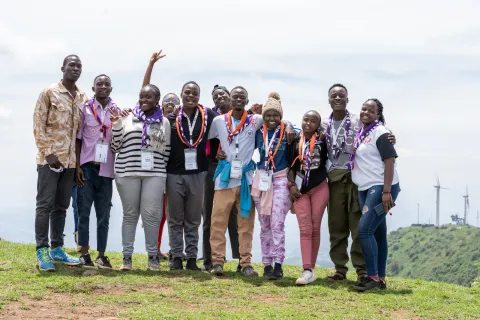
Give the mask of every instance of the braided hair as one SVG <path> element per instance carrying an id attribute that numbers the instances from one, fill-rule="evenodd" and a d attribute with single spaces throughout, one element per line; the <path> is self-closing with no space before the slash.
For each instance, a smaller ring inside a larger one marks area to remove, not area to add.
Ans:
<path id="1" fill-rule="evenodd" d="M 199 90 L 200 93 L 200 86 L 194 81 L 189 81 L 185 83 L 182 88 L 181 92 L 182 96 L 186 86 L 190 84 L 193 84 L 197 86 Z"/>
<path id="2" fill-rule="evenodd" d="M 370 98 L 365 101 L 365 103 L 369 101 L 371 101 L 375 102 L 377 106 L 378 120 L 382 122 L 385 126 L 386 122 L 385 117 L 384 118 L 383 111 L 383 105 L 378 99 L 374 98 Z"/>
<path id="3" fill-rule="evenodd" d="M 146 85 L 142 87 L 142 89 L 146 89 L 147 88 L 152 89 L 155 93 L 156 97 L 160 100 L 161 94 L 160 89 L 156 86 L 152 84 L 146 84 Z"/>

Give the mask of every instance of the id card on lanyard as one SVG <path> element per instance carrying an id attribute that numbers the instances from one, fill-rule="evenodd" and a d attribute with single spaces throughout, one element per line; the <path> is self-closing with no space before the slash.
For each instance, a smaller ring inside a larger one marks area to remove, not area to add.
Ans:
<path id="1" fill-rule="evenodd" d="M 231 165 L 230 178 L 233 179 L 241 179 L 242 175 L 243 168 L 243 164 L 241 160 L 238 157 L 239 152 L 238 135 L 235 139 L 235 149 L 236 147 L 235 154 L 235 159 L 232 160 Z"/>
<path id="2" fill-rule="evenodd" d="M 190 170 L 196 170 L 198 169 L 197 160 L 197 149 L 193 148 L 189 148 L 184 150 L 185 160 L 185 170 L 189 171 Z"/>
<path id="3" fill-rule="evenodd" d="M 141 158 L 142 170 L 153 170 L 154 166 L 154 159 L 153 150 L 143 149 L 141 151 Z"/>
<path id="4" fill-rule="evenodd" d="M 265 192 L 269 191 L 271 187 L 272 181 L 272 173 L 269 171 L 262 171 L 260 173 L 259 190 Z"/>
<path id="5" fill-rule="evenodd" d="M 102 143 L 97 143 L 95 146 L 95 156 L 94 161 L 100 163 L 105 163 L 107 162 L 108 152 L 108 148 L 109 148 L 108 144 Z"/>

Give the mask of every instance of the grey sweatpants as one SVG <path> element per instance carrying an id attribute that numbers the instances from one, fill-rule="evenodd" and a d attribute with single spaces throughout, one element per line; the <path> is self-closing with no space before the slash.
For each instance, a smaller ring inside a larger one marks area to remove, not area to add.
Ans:
<path id="1" fill-rule="evenodd" d="M 120 177 L 116 174 L 115 179 L 117 188 L 122 202 L 123 210 L 122 235 L 123 255 L 130 256 L 133 254 L 136 229 L 141 214 L 145 235 L 146 250 L 149 255 L 157 256 L 157 246 L 158 234 L 162 213 L 162 196 L 164 192 L 166 181 L 166 177 L 141 177 L 137 176 L 131 177 Z"/>
<path id="2" fill-rule="evenodd" d="M 190 175 L 184 175 L 168 174 L 167 183 L 167 220 L 168 224 L 171 253 L 173 258 L 179 258 L 183 257 L 184 241 L 185 238 L 185 253 L 187 258 L 197 258 L 198 250 L 198 238 L 199 240 L 198 230 L 201 223 L 204 197 L 204 185 L 206 172 Z"/>

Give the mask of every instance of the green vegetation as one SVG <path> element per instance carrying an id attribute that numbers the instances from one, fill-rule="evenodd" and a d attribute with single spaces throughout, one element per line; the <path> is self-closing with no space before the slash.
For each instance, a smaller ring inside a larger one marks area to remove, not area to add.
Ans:
<path id="1" fill-rule="evenodd" d="M 34 266 L 34 246 L 0 241 L 0 318 L 19 319 L 42 318 L 96 318 L 113 319 L 120 318 L 143 319 L 258 319 L 272 318 L 281 319 L 308 319 L 312 318 L 335 319 L 478 319 L 480 312 L 480 288 L 468 288 L 454 285 L 396 278 L 388 279 L 389 290 L 361 294 L 349 291 L 354 279 L 341 283 L 331 284 L 324 280 L 318 280 L 308 287 L 295 287 L 294 282 L 300 271 L 299 267 L 285 266 L 285 279 L 275 282 L 262 279 L 246 279 L 234 272 L 236 266 L 233 262 L 226 265 L 227 276 L 215 278 L 206 273 L 194 272 L 177 272 L 163 271 L 159 273 L 145 271 L 146 255 L 134 255 L 135 271 L 127 273 L 58 266 L 55 273 L 39 273 Z M 121 253 L 109 253 L 113 265 L 118 267 L 121 262 Z M 327 269 L 318 269 L 318 275 L 321 279 L 332 271 Z"/>
<path id="2" fill-rule="evenodd" d="M 480 260 L 480 229 L 469 226 L 446 225 L 437 229 L 433 228 L 411 227 L 400 229 L 389 234 L 389 252 L 387 266 L 387 275 L 446 282 L 466 286 L 470 286 L 480 274 L 480 268 L 478 264 Z"/>

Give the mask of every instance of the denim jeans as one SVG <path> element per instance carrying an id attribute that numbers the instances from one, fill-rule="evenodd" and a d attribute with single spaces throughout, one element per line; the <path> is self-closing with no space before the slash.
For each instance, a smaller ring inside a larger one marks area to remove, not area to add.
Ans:
<path id="1" fill-rule="evenodd" d="M 374 276 L 385 277 L 387 256 L 388 252 L 386 217 L 387 213 L 384 211 L 378 215 L 374 207 L 382 203 L 382 199 L 383 185 L 377 185 L 363 191 L 359 191 L 358 196 L 358 200 L 363 213 L 358 228 L 358 235 L 366 264 L 368 276 Z M 391 195 L 394 202 L 400 191 L 400 187 L 398 183 L 391 186 Z"/>
<path id="2" fill-rule="evenodd" d="M 109 226 L 110 212 L 112 205 L 112 198 L 113 178 L 99 176 L 100 166 L 92 163 L 86 163 L 81 166 L 85 179 L 83 187 L 78 187 L 77 192 L 78 220 L 78 245 L 85 247 L 89 245 L 89 225 L 91 208 L 93 203 L 95 209 L 97 220 L 97 251 L 105 253 L 107 244 Z"/>
<path id="3" fill-rule="evenodd" d="M 78 216 L 77 197 L 77 191 L 78 187 L 77 184 L 74 184 L 72 190 L 72 205 L 74 217 L 74 232 L 77 232 L 78 230 Z"/>

